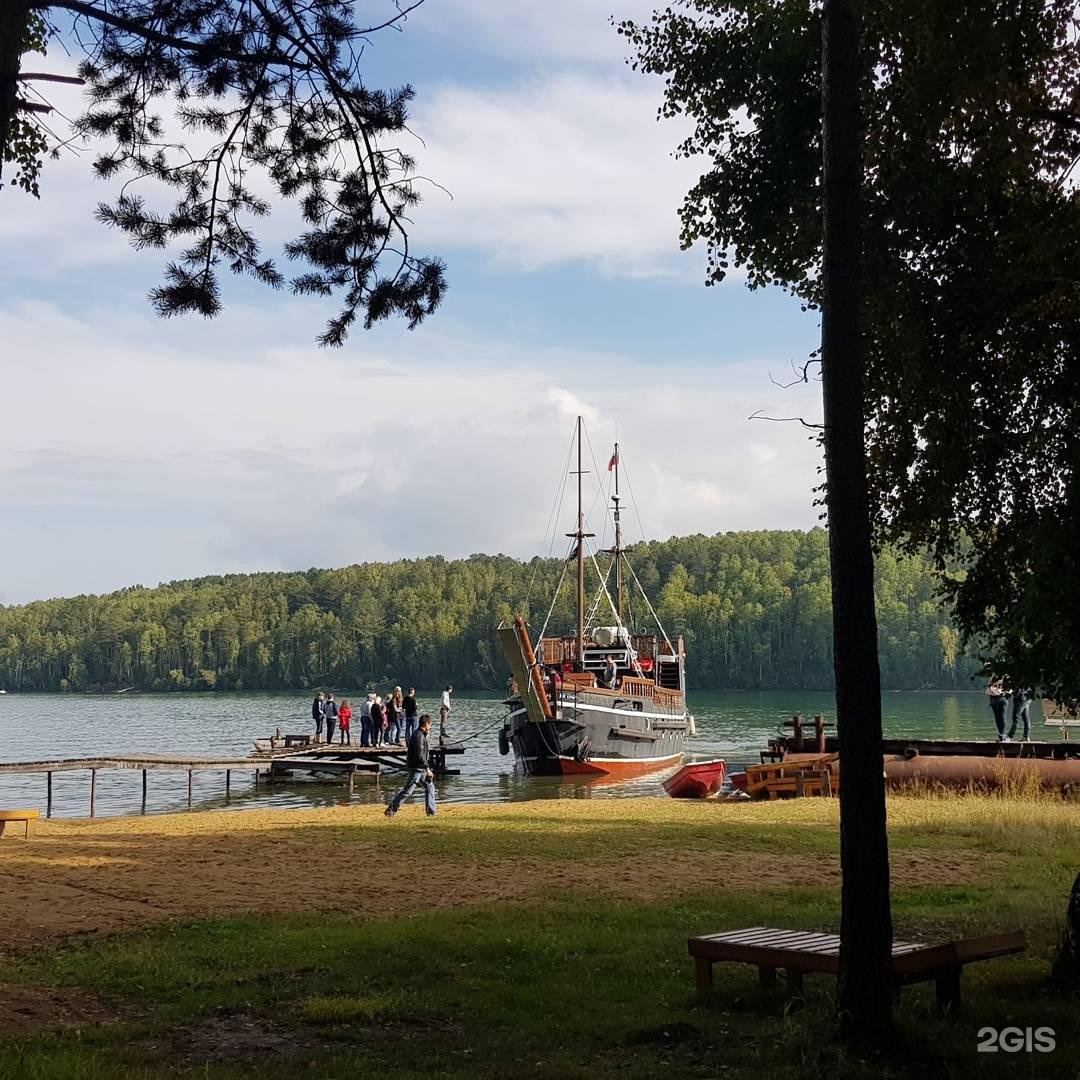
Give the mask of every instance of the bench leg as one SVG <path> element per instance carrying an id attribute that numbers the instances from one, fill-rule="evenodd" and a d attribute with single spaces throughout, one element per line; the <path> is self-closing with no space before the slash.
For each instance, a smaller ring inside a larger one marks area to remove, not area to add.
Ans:
<path id="1" fill-rule="evenodd" d="M 958 1011 L 960 1007 L 960 980 L 961 970 L 958 966 L 941 972 L 935 977 L 937 1004 L 940 1011 L 944 1013 Z"/>
<path id="2" fill-rule="evenodd" d="M 695 958 L 695 980 L 697 992 L 704 993 L 713 988 L 713 962 L 709 958 L 699 956 Z"/>
<path id="3" fill-rule="evenodd" d="M 775 968 L 762 965 L 759 965 L 758 969 L 759 979 L 759 985 L 764 988 L 769 988 L 776 985 L 777 977 Z"/>

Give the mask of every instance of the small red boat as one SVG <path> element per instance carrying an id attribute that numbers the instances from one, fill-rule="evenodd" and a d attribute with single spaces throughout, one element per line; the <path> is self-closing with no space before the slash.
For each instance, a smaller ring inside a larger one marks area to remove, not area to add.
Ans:
<path id="1" fill-rule="evenodd" d="M 719 790 L 726 776 L 726 762 L 720 758 L 715 760 L 690 762 L 662 782 L 665 790 L 673 798 L 692 798 L 703 799 Z"/>

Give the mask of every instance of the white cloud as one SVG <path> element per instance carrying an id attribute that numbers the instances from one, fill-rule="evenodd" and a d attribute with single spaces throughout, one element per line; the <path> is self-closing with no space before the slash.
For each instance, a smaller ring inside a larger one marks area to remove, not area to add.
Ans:
<path id="1" fill-rule="evenodd" d="M 423 31 L 452 41 L 468 41 L 473 46 L 522 63 L 619 63 L 629 54 L 625 40 L 616 33 L 609 20 L 614 17 L 617 22 L 629 18 L 643 22 L 654 9 L 665 6 L 651 0 L 518 0 L 429 0 L 410 17 L 407 32 Z"/>
<path id="2" fill-rule="evenodd" d="M 656 122 L 659 88 L 642 78 L 564 74 L 504 90 L 446 87 L 419 100 L 413 126 L 426 144 L 419 154 L 422 172 L 448 188 L 453 198 L 431 188 L 415 218 L 426 245 L 448 244 L 484 251 L 495 263 L 531 271 L 570 260 L 591 264 L 610 276 L 639 276 L 689 271 L 688 258 L 699 268 L 700 256 L 679 257 L 677 208 L 700 172 L 700 162 L 674 160 L 670 152 L 680 137 L 679 125 Z"/>
<path id="3" fill-rule="evenodd" d="M 424 142 L 413 146 L 420 173 L 442 187 L 424 185 L 425 203 L 416 211 L 415 241 L 426 251 L 469 249 L 513 270 L 533 271 L 570 262 L 585 263 L 612 278 L 679 274 L 700 282 L 703 255 L 679 253 L 677 209 L 702 168 L 699 161 L 675 161 L 670 154 L 687 125 L 655 119 L 662 92 L 660 81 L 624 68 L 625 44 L 606 22 L 610 14 L 646 16 L 653 3 L 564 0 L 494 4 L 487 0 L 430 0 L 410 17 L 402 45 L 418 34 L 446 35 L 447 41 L 480 40 L 513 63 L 489 83 L 420 83 L 410 126 Z M 61 269 L 136 261 L 154 276 L 165 260 L 161 252 L 133 255 L 125 236 L 94 221 L 96 205 L 115 198 L 122 180 L 96 181 L 90 163 L 103 146 L 95 143 L 44 165 L 41 201 L 5 192 L 5 202 L 22 199 L 18 212 L 0 216 L 0 243 L 6 250 L 34 251 L 27 270 L 39 278 Z M 296 208 L 277 199 L 271 218 L 256 225 L 267 254 L 281 259 L 280 243 L 298 227 Z M 48 97 L 70 117 L 83 109 L 78 88 L 49 85 Z M 159 185 L 145 181 L 133 189 L 163 210 L 171 205 Z M 187 141 L 207 138 L 177 131 L 166 100 L 159 108 L 173 137 Z M 257 169 L 248 178 L 256 191 L 275 200 L 268 182 Z M 50 69 L 62 73 L 68 61 L 50 58 Z"/>
<path id="4" fill-rule="evenodd" d="M 0 312 L 0 335 L 11 358 L 33 355 L 36 362 L 5 364 L 5 423 L 0 434 L 0 498 L 7 511 L 0 527 L 0 599 L 7 602 L 229 570 L 292 568 L 436 553 L 457 556 L 485 550 L 527 557 L 539 550 L 577 411 L 589 417 L 591 474 L 606 483 L 606 458 L 616 422 L 640 517 L 652 537 L 753 527 L 803 527 L 815 521 L 810 492 L 819 456 L 798 424 L 755 425 L 746 419 L 756 408 L 817 416 L 816 387 L 777 391 L 763 363 L 669 370 L 656 386 L 656 371 L 608 354 L 537 349 L 434 331 L 399 337 L 359 362 L 355 353 L 318 353 L 299 340 L 289 305 L 263 312 L 234 312 L 209 335 L 185 334 L 185 349 L 165 347 L 150 316 L 99 314 L 84 322 L 37 303 Z M 441 355 L 473 356 L 469 368 L 432 361 Z"/>

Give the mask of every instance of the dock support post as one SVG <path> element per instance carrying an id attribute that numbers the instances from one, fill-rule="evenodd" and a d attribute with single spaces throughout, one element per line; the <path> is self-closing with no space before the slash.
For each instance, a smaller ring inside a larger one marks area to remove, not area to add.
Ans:
<path id="1" fill-rule="evenodd" d="M 145 814 L 146 810 L 147 792 L 147 769 L 142 769 L 142 792 L 141 813 Z"/>
<path id="2" fill-rule="evenodd" d="M 230 770 L 226 769 L 225 772 L 225 793 L 226 801 L 228 801 L 230 797 L 230 785 L 231 775 Z"/>
<path id="3" fill-rule="evenodd" d="M 792 718 L 793 740 L 793 750 L 798 753 L 803 751 L 804 747 L 803 742 L 803 718 L 802 714 L 795 714 Z"/>
<path id="4" fill-rule="evenodd" d="M 188 769 L 188 793 L 187 804 L 189 811 L 192 807 L 193 769 Z"/>
<path id="5" fill-rule="evenodd" d="M 351 768 L 349 772 L 349 780 L 348 785 L 349 795 L 352 796 L 354 789 L 355 768 Z"/>
<path id="6" fill-rule="evenodd" d="M 815 714 L 814 719 L 815 734 L 818 754 L 824 754 L 826 751 L 825 730 L 824 732 L 825 724 L 823 714 Z"/>
<path id="7" fill-rule="evenodd" d="M 96 787 L 96 769 L 91 769 L 91 782 L 90 805 L 90 816 L 91 818 L 95 816 Z"/>
<path id="8" fill-rule="evenodd" d="M 51 819 L 52 811 L 53 783 L 53 774 L 51 770 L 47 772 L 47 817 Z"/>

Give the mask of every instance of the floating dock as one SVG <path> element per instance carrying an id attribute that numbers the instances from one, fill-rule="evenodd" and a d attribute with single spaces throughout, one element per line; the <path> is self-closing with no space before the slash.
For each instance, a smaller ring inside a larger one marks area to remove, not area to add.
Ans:
<path id="1" fill-rule="evenodd" d="M 366 747 L 337 746 L 326 744 L 307 746 L 302 749 L 273 754 L 268 760 L 268 777 L 270 781 L 294 772 L 327 773 L 338 773 L 347 775 L 350 794 L 353 789 L 355 774 L 362 773 L 378 775 L 384 770 L 405 771 L 407 748 L 400 746 Z M 446 743 L 429 747 L 430 760 L 436 776 L 458 775 L 460 770 L 447 768 L 446 756 L 465 754 L 463 745 Z"/>

